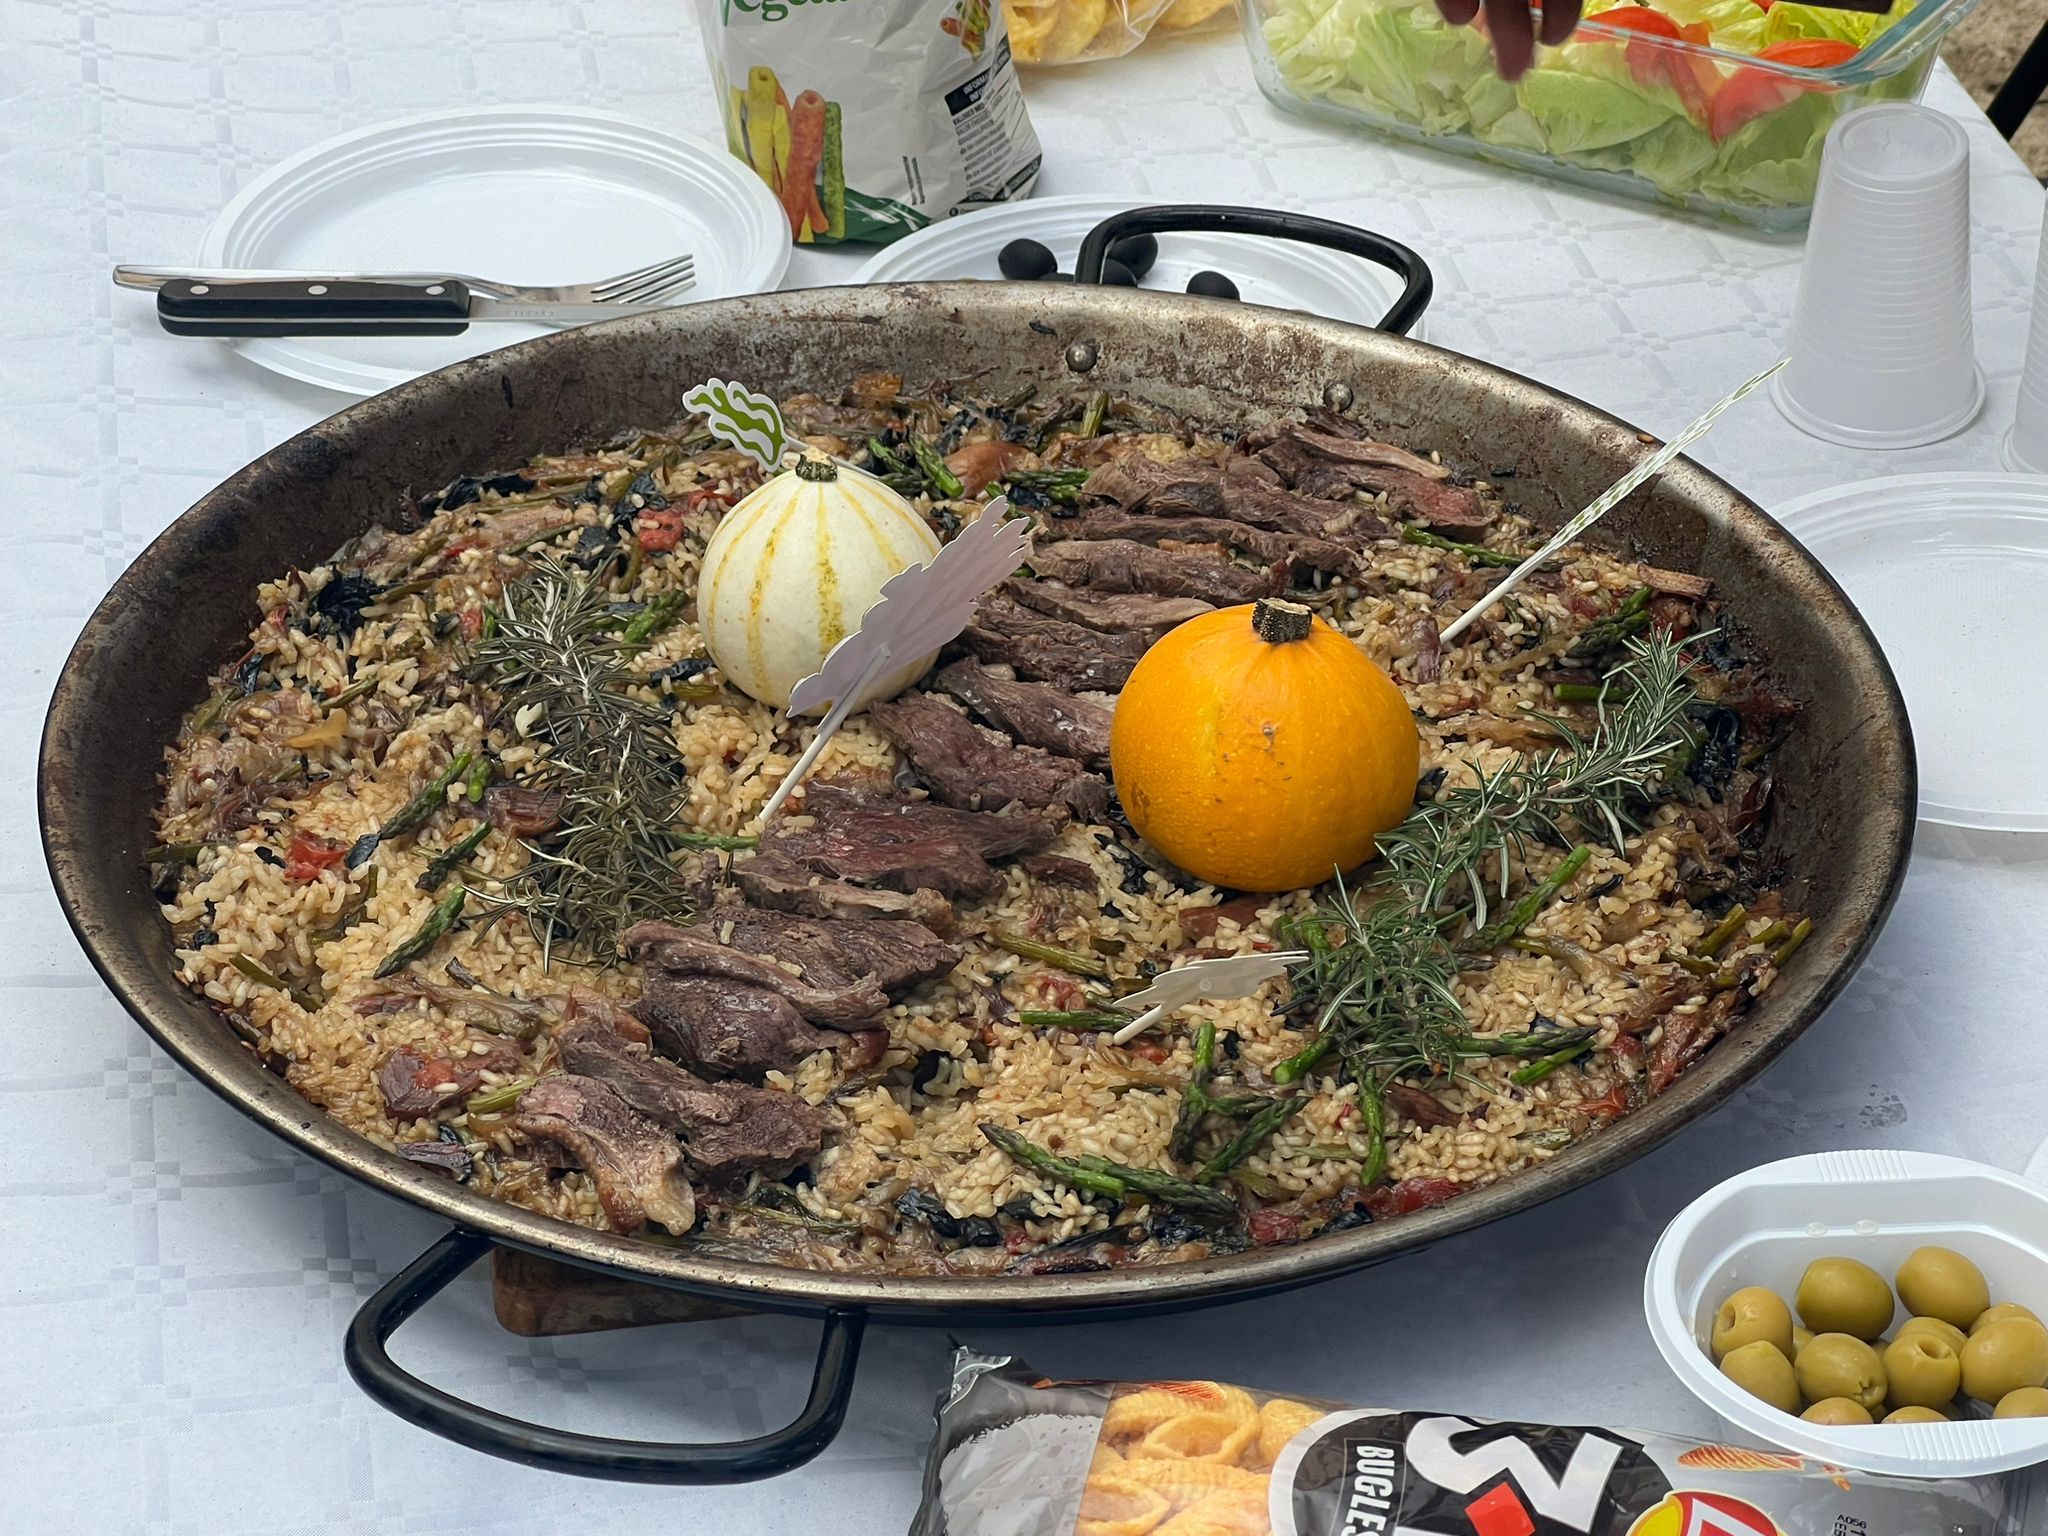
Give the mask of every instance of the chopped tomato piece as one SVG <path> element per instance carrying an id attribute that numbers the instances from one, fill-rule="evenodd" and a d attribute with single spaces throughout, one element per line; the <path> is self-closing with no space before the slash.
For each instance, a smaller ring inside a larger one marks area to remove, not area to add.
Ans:
<path id="1" fill-rule="evenodd" d="M 1442 1205 L 1462 1192 L 1462 1186 L 1448 1179 L 1426 1176 L 1414 1176 L 1390 1186 L 1380 1186 L 1366 1193 L 1362 1201 L 1375 1219 L 1408 1214 Z"/>
<path id="2" fill-rule="evenodd" d="M 484 613 L 481 603 L 472 603 L 465 607 L 459 615 L 459 625 L 462 636 L 467 640 L 474 641 L 481 637 L 484 621 Z"/>
<path id="3" fill-rule="evenodd" d="M 285 873 L 288 879 L 303 883 L 317 879 L 322 872 L 338 865 L 347 853 L 348 845 L 303 833 L 295 836 L 287 851 Z"/>
<path id="4" fill-rule="evenodd" d="M 1679 97 L 1689 114 L 1699 121 L 1705 121 L 1720 78 L 1711 61 L 1665 46 L 1661 40 L 1707 45 L 1711 42 L 1710 28 L 1704 22 L 1681 26 L 1668 15 L 1647 7 L 1629 5 L 1601 13 L 1590 19 L 1599 24 L 1646 34 L 1627 43 L 1625 55 L 1632 77 L 1646 89 L 1668 84 Z"/>
<path id="5" fill-rule="evenodd" d="M 1606 1093 L 1595 1099 L 1581 1102 L 1576 1107 L 1590 1116 L 1605 1119 L 1617 1118 L 1626 1112 L 1628 1106 L 1626 1085 L 1618 1082 Z"/>
<path id="6" fill-rule="evenodd" d="M 1298 1215 L 1274 1209 L 1259 1209 L 1247 1218 L 1247 1230 L 1254 1243 L 1263 1246 L 1295 1241 L 1301 1237 L 1302 1220 Z"/>
<path id="7" fill-rule="evenodd" d="M 635 522 L 635 532 L 642 550 L 649 553 L 659 553 L 673 550 L 679 542 L 682 534 L 683 512 L 672 508 L 640 513 Z"/>
<path id="8" fill-rule="evenodd" d="M 1163 1043 L 1154 1037 L 1146 1036 L 1132 1041 L 1127 1047 L 1133 1054 L 1153 1063 L 1163 1063 L 1167 1058 L 1167 1049 Z"/>
<path id="9" fill-rule="evenodd" d="M 1713 100 L 1708 123 L 1710 136 L 1717 142 L 1724 141 L 1755 120 L 1788 105 L 1810 91 L 1833 89 L 1824 85 L 1806 85 L 1776 72 L 1745 68 L 1736 72 L 1721 88 Z M 1834 39 L 1791 39 L 1768 46 L 1756 55 L 1760 60 L 1807 69 L 1828 69 L 1848 61 L 1859 51 L 1854 44 Z"/>

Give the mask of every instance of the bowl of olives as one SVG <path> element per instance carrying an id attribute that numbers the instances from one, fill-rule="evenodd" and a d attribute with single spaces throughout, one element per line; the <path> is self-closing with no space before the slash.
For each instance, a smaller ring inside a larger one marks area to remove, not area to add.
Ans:
<path id="1" fill-rule="evenodd" d="M 1652 1254 L 1645 1285 L 1646 1317 L 1660 1354 L 1689 1388 L 1740 1435 L 1865 1471 L 1925 1477 L 1986 1476 L 2048 1459 L 2048 1189 L 2001 1169 L 1933 1154 L 1870 1151 L 1815 1154 L 1761 1166 L 1709 1190 L 1672 1221 Z"/>

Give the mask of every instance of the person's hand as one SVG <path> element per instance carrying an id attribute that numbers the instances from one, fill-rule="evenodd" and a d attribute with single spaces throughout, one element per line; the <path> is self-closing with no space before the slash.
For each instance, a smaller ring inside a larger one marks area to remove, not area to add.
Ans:
<path id="1" fill-rule="evenodd" d="M 1487 30 L 1502 79 L 1517 81 L 1530 67 L 1539 33 L 1532 11 L 1533 0 L 1483 0 Z M 1566 42 L 1580 20 L 1582 0 L 1543 0 L 1539 41 L 1550 47 Z M 1469 25 L 1481 11 L 1482 0 L 1435 0 L 1441 14 L 1451 25 Z"/>

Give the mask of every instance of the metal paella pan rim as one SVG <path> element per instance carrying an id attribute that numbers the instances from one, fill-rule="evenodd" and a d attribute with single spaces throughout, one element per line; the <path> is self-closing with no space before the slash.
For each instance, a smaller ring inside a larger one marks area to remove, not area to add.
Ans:
<path id="1" fill-rule="evenodd" d="M 916 1321 L 1169 1309 L 1260 1294 L 1337 1275 L 1538 1204 L 1622 1166 L 1729 1096 L 1794 1040 L 1844 985 L 1890 911 L 1910 851 L 1916 774 L 1902 702 L 1880 651 L 1838 587 L 1774 522 L 1721 481 L 1683 460 L 1609 522 L 1662 564 L 1705 570 L 1729 597 L 1740 627 L 1786 689 L 1810 702 L 1780 770 L 1786 796 L 1777 831 L 1817 928 L 1799 958 L 1743 1022 L 1659 1099 L 1540 1165 L 1429 1211 L 1300 1244 L 1189 1264 L 1065 1276 L 925 1277 L 824 1273 L 718 1259 L 574 1226 L 481 1196 L 382 1150 L 329 1119 L 260 1065 L 206 1004 L 172 979 L 168 933 L 142 874 L 163 749 L 207 672 L 247 628 L 247 593 L 277 569 L 314 563 L 396 505 L 400 492 L 677 416 L 680 389 L 745 357 L 753 384 L 780 394 L 883 367 L 915 377 L 985 376 L 991 389 L 1027 381 L 1122 390 L 1208 420 L 1243 420 L 1316 404 L 1340 385 L 1376 432 L 1493 473 L 1513 466 L 1519 499 L 1540 518 L 1580 505 L 1647 450 L 1633 428 L 1531 381 L 1420 343 L 1344 324 L 1156 294 L 985 283 L 807 291 L 718 301 L 546 337 L 435 373 L 353 407 L 264 455 L 194 506 L 136 560 L 89 620 L 58 680 L 41 746 L 38 792 L 44 845 L 61 904 L 94 965 L 132 1016 L 177 1059 L 242 1112 L 320 1160 L 476 1233 L 554 1257 L 770 1310 L 860 1309 Z"/>

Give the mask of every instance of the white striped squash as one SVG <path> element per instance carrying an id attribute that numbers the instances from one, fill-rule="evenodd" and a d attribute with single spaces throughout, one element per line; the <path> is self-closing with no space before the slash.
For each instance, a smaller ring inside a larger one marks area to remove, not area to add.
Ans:
<path id="1" fill-rule="evenodd" d="M 792 468 L 770 479 L 728 511 L 707 545 L 698 588 L 699 626 L 707 648 L 728 680 L 747 694 L 776 708 L 785 708 L 796 682 L 817 671 L 833 646 L 856 629 L 888 578 L 937 554 L 941 543 L 914 508 L 886 484 L 863 470 L 809 453 Z M 890 694 L 908 685 L 931 663 L 928 656 L 904 667 L 888 684 Z"/>

